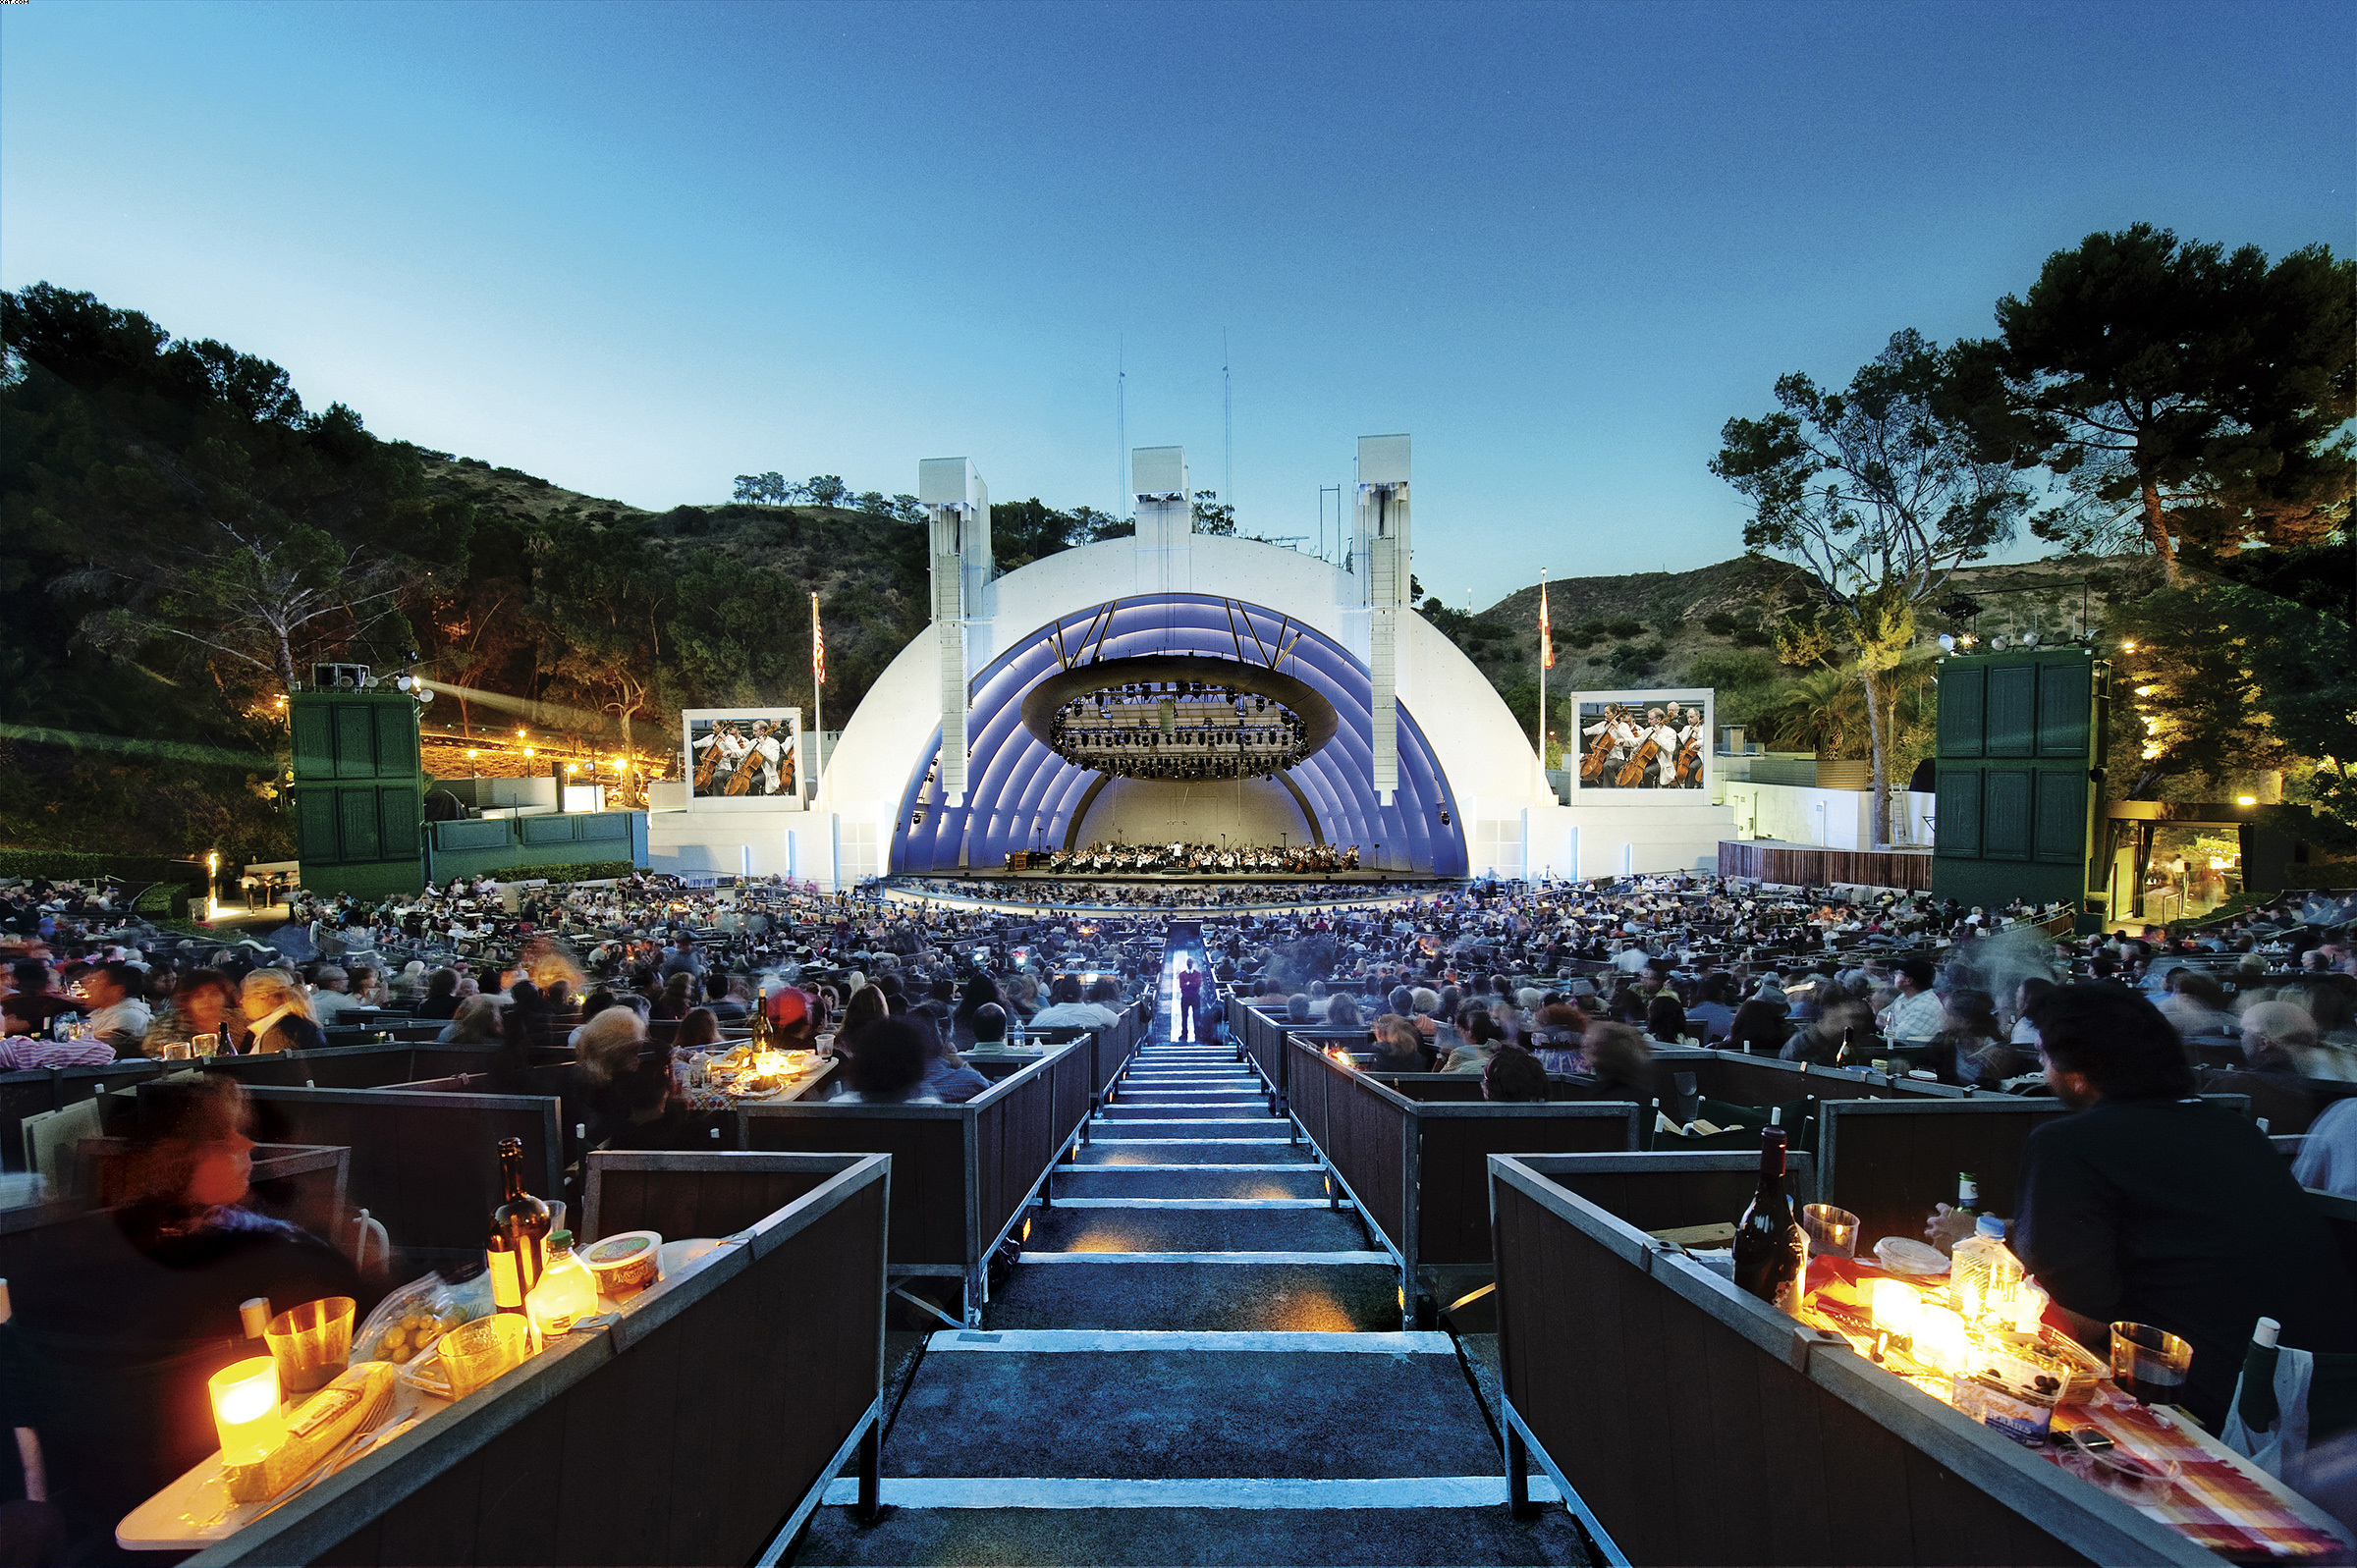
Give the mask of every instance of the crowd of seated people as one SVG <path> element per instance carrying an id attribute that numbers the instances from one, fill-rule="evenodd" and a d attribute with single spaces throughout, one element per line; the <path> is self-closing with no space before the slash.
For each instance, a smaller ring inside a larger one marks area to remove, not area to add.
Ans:
<path id="1" fill-rule="evenodd" d="M 2321 1162 L 2357 1137 L 2357 1119 L 2334 1085 L 2357 1081 L 2357 947 L 2291 909 L 2254 912 L 2189 936 L 2047 938 L 2034 910 L 1975 911 L 1918 893 L 1845 897 L 1707 878 L 1662 877 L 1588 883 L 1481 883 L 1391 889 L 1375 902 L 1302 911 L 1221 902 L 1200 912 L 1214 975 L 1307 1020 L 1370 1028 L 1387 1016 L 1407 1019 L 1435 1070 L 1484 1072 L 1507 1044 L 1559 1072 L 1596 1074 L 1641 1045 L 1709 1044 L 1820 1064 L 1917 1072 L 1988 1089 L 2035 1087 L 2039 1066 L 2031 1009 L 2049 987 L 2076 978 L 2143 992 L 2197 1053 L 2206 1088 L 2249 1095 L 2276 1132 L 2309 1132 Z M 218 947 L 186 937 L 46 945 L 21 937 L 0 1008 L 8 1033 L 0 1067 L 75 1065 L 212 1039 L 226 1051 L 304 1049 L 354 1020 L 434 1021 L 452 1043 L 505 1041 L 521 981 L 531 1046 L 567 1048 L 600 997 L 621 998 L 659 1033 L 703 1012 L 723 1026 L 741 1023 L 762 990 L 799 990 L 823 1029 L 869 987 L 903 1010 L 937 1011 L 953 1052 L 981 1037 L 979 1007 L 996 1005 L 1001 1038 L 1092 1003 L 1052 995 L 1058 974 L 1098 973 L 1128 997 L 1147 993 L 1162 965 L 1169 915 L 1149 907 L 1105 916 L 906 903 L 875 885 L 831 893 L 776 881 L 697 889 L 647 873 L 608 884 L 505 891 L 483 880 L 382 900 L 302 899 L 298 930 L 317 937 L 321 957 L 296 962 L 249 944 Z M 965 984 L 986 976 L 996 994 L 967 1005 Z"/>

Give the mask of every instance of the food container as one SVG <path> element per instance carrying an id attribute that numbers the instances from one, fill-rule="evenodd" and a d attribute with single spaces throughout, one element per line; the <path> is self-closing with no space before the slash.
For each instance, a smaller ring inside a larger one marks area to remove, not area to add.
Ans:
<path id="1" fill-rule="evenodd" d="M 663 1239 L 657 1232 L 641 1230 L 617 1234 L 596 1242 L 578 1255 L 595 1277 L 601 1295 L 617 1297 L 645 1288 L 661 1278 L 660 1251 Z"/>
<path id="2" fill-rule="evenodd" d="M 1949 1402 L 1957 1411 L 2023 1444 L 2044 1444 L 2048 1439 L 2056 1401 L 2049 1394 L 2013 1387 L 1994 1377 L 1956 1377 L 1952 1382 Z"/>
<path id="3" fill-rule="evenodd" d="M 1873 1249 L 1877 1260 L 1884 1269 L 1894 1274 L 1925 1276 L 1945 1274 L 1948 1271 L 1949 1259 L 1929 1244 L 1902 1237 L 1886 1237 L 1876 1242 Z"/>

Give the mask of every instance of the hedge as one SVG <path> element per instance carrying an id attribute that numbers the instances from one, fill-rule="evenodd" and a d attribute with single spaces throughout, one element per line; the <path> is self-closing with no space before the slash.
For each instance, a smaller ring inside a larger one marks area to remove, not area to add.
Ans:
<path id="1" fill-rule="evenodd" d="M 80 880 L 110 876 L 127 882 L 141 883 L 186 879 L 202 880 L 201 863 L 193 859 L 178 860 L 157 856 L 137 856 L 47 849 L 0 848 L 0 879 L 22 879 Z"/>
<path id="2" fill-rule="evenodd" d="M 142 892 L 134 904 L 134 913 L 151 918 L 158 917 L 185 921 L 188 917 L 192 891 L 185 885 L 173 883 L 159 883 Z"/>
<path id="3" fill-rule="evenodd" d="M 555 883 L 625 878 L 637 869 L 632 861 L 621 860 L 550 865 L 520 865 L 497 869 L 484 874 L 499 882 L 506 882 L 543 879 Z"/>

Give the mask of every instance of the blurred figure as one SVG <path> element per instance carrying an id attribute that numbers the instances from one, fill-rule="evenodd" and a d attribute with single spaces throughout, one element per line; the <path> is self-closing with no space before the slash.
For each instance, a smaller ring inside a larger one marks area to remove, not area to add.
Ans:
<path id="1" fill-rule="evenodd" d="M 2017 1058 L 2011 1044 L 2002 1038 L 1992 997 L 1985 991 L 1961 987 L 1945 999 L 1944 1028 L 1933 1039 L 1929 1060 L 1932 1067 L 1955 1083 L 1994 1088 L 2017 1071 Z"/>
<path id="2" fill-rule="evenodd" d="M 191 1044 L 197 1036 L 213 1036 L 224 1051 L 228 1048 L 229 1021 L 240 1009 L 239 988 L 216 968 L 196 968 L 184 975 L 172 991 L 168 1003 L 154 1017 L 140 1047 L 145 1055 L 161 1056 L 163 1046 Z"/>
<path id="3" fill-rule="evenodd" d="M 134 1108 L 120 1182 L 123 1204 L 39 1232 L 45 1256 L 26 1260 L 11 1282 L 16 1318 L 0 1338 L 11 1404 L 38 1433 L 51 1491 L 69 1532 L 68 1561 L 114 1560 L 112 1527 L 130 1509 L 215 1450 L 216 1441 L 204 1379 L 256 1350 L 240 1325 L 239 1302 L 261 1295 L 277 1310 L 331 1296 L 352 1296 L 364 1314 L 371 1302 L 350 1261 L 324 1240 L 245 1208 L 253 1148 L 245 1094 L 231 1078 L 194 1075 L 148 1086 Z"/>
<path id="4" fill-rule="evenodd" d="M 1496 1103 L 1536 1103 L 1548 1100 L 1550 1085 L 1547 1070 L 1531 1053 L 1512 1047 L 1505 1047 L 1496 1053 L 1483 1071 L 1483 1094 L 1485 1101 Z"/>

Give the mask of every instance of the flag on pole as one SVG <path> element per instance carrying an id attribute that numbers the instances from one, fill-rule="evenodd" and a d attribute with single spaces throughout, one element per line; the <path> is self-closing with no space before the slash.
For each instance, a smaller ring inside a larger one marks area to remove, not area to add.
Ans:
<path id="1" fill-rule="evenodd" d="M 825 668 L 825 647 L 822 627 L 819 615 L 818 595 L 813 591 L 810 595 L 812 612 L 812 661 L 814 685 L 823 685 L 826 676 Z"/>
<path id="2" fill-rule="evenodd" d="M 1542 598 L 1539 610 L 1539 621 L 1538 625 L 1541 663 L 1543 669 L 1551 670 L 1554 665 L 1547 584 L 1543 573 L 1542 582 Z"/>

